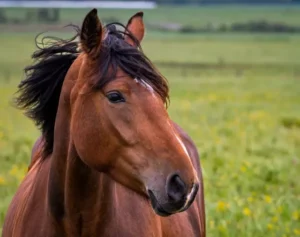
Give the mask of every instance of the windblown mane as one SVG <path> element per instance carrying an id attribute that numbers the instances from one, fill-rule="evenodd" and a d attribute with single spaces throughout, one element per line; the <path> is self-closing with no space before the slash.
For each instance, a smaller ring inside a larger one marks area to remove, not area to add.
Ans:
<path id="1" fill-rule="evenodd" d="M 35 61 L 35 63 L 25 68 L 25 72 L 26 78 L 19 84 L 18 89 L 19 96 L 16 99 L 16 104 L 18 108 L 25 110 L 25 114 L 30 118 L 34 120 L 35 124 L 40 128 L 45 141 L 43 152 L 44 157 L 46 157 L 52 153 L 54 138 L 54 127 L 62 85 L 67 72 L 78 55 L 78 44 L 75 40 L 79 33 L 78 27 L 73 26 L 77 33 L 75 36 L 68 40 L 64 40 L 56 37 L 43 37 L 39 43 L 37 37 L 36 38 L 35 42 L 38 49 L 33 53 L 32 57 Z"/>
<path id="2" fill-rule="evenodd" d="M 32 119 L 41 131 L 44 139 L 43 157 L 46 157 L 53 152 L 54 134 L 54 129 L 60 94 L 64 79 L 69 69 L 80 53 L 76 39 L 80 34 L 79 27 L 73 26 L 76 33 L 71 39 L 66 40 L 55 37 L 43 37 L 40 43 L 36 41 L 37 50 L 32 56 L 36 63 L 25 68 L 26 78 L 19 84 L 18 97 L 16 97 L 16 104 L 18 108 L 25 110 L 25 114 Z M 153 65 L 150 60 L 146 57 L 136 39 L 131 33 L 127 31 L 126 27 L 119 23 L 112 23 L 105 26 L 108 33 L 102 44 L 99 60 L 99 67 L 94 69 L 98 79 L 92 83 L 93 88 L 100 89 L 106 84 L 116 78 L 116 74 L 119 68 L 133 78 L 144 81 L 151 85 L 167 105 L 169 98 L 169 88 L 166 80 Z M 139 48 L 133 47 L 124 41 L 124 35 L 128 35 L 137 44 Z M 122 28 L 122 30 L 117 30 L 117 26 Z"/>

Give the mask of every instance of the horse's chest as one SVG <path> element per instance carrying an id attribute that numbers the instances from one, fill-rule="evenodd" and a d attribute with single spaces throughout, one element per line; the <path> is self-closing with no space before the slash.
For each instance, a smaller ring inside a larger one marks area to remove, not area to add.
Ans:
<path id="1" fill-rule="evenodd" d="M 122 202 L 117 204 L 98 219 L 97 230 L 98 236 L 113 237 L 120 237 L 118 236 L 127 237 L 162 237 L 161 232 L 161 226 L 160 217 L 154 214 L 151 208 L 148 207 L 148 203 L 143 203 L 143 201 L 139 201 L 134 204 L 128 203 L 127 205 L 123 205 Z"/>
<path id="2" fill-rule="evenodd" d="M 124 200 L 115 204 L 115 207 L 97 219 L 97 228 L 92 231 L 97 235 L 83 235 L 88 237 L 93 236 L 118 237 L 120 236 L 125 237 L 185 237 L 197 237 L 200 235 L 195 235 L 195 227 L 191 222 L 191 218 L 188 217 L 191 213 L 186 212 L 170 216 L 171 217 L 161 217 L 155 214 L 147 201 L 133 198 L 131 203 L 125 205 Z M 200 233 L 197 229 L 196 232 Z"/>
<path id="3" fill-rule="evenodd" d="M 81 237 L 91 237 L 95 236 L 112 237 L 177 237 L 196 237 L 200 236 L 193 233 L 199 233 L 199 221 L 195 212 L 195 204 L 186 212 L 170 216 L 171 217 L 161 217 L 154 213 L 154 212 L 149 201 L 139 195 L 116 183 L 112 183 L 111 187 L 103 191 L 99 192 L 99 198 L 95 199 L 92 206 L 86 211 L 87 215 L 82 217 L 83 222 L 82 226 Z"/>
<path id="4" fill-rule="evenodd" d="M 147 218 L 144 216 L 142 216 L 142 209 L 141 213 L 133 218 L 129 216 L 124 216 L 120 215 L 119 217 L 107 224 L 99 236 L 112 237 L 116 237 L 120 236 L 125 237 L 184 237 L 198 237 L 200 236 L 194 233 L 199 233 L 199 230 L 195 230 L 185 215 L 176 214 L 176 215 L 169 217 L 162 217 L 154 216 Z"/>
<path id="5" fill-rule="evenodd" d="M 187 211 L 183 213 L 178 213 L 169 217 L 165 218 L 161 217 L 162 233 L 162 237 L 191 237 L 199 237 L 200 235 L 200 230 L 199 225 L 193 225 L 190 219 L 194 219 L 194 217 L 190 216 L 192 214 Z M 195 222 L 197 221 L 196 219 Z"/>

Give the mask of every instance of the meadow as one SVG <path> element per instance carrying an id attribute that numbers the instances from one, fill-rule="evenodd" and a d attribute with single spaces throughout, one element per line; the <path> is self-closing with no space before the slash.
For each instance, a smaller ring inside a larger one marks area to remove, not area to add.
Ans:
<path id="1" fill-rule="evenodd" d="M 165 34 L 149 31 L 143 43 L 143 50 L 168 79 L 171 91 L 170 116 L 188 132 L 195 142 L 200 153 L 204 177 L 208 236 L 273 237 L 281 237 L 300 236 L 300 186 L 299 182 L 300 154 L 300 35 L 282 34 L 214 34 L 189 35 Z M 26 173 L 33 143 L 39 134 L 33 123 L 12 106 L 12 100 L 18 84 L 23 77 L 23 67 L 31 63 L 30 56 L 33 52 L 35 32 L 19 33 L 8 32 L 0 35 L 0 201 L 0 228 L 1 228 L 7 207 L 18 185 Z M 281 18 L 294 23 L 300 19 L 300 15 L 291 15 Z M 72 36 L 60 33 L 59 36 Z M 278 14 L 271 11 L 270 16 Z"/>
<path id="2" fill-rule="evenodd" d="M 161 6 L 155 9 L 146 9 L 142 11 L 145 13 L 145 21 L 147 24 L 164 23 L 175 23 L 194 26 L 204 26 L 208 24 L 215 25 L 226 23 L 243 22 L 255 20 L 266 20 L 274 22 L 282 22 L 288 24 L 295 25 L 299 24 L 300 5 L 286 6 L 273 6 L 269 5 L 261 6 L 249 6 L 231 5 L 229 6 L 208 6 L 204 7 L 184 6 Z M 123 22 L 127 21 L 129 16 L 136 13 L 137 9 L 126 9 L 122 10 L 116 9 L 98 9 L 99 15 L 102 19 L 116 19 Z M 75 23 L 81 22 L 80 16 L 84 15 L 89 9 L 64 9 L 60 11 L 60 22 Z M 23 9 L 7 9 L 6 13 L 8 17 L 20 19 L 26 17 L 26 11 Z"/>

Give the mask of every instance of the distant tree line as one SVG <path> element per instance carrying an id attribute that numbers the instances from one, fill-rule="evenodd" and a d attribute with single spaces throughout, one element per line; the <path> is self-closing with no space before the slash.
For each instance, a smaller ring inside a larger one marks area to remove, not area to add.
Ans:
<path id="1" fill-rule="evenodd" d="M 150 1 L 154 1 L 160 5 L 197 5 L 230 4 L 250 4 L 248 5 L 267 4 L 271 5 L 274 4 L 287 4 L 285 5 L 294 4 L 300 4 L 300 0 L 147 0 Z M 7 23 L 11 22 L 13 23 L 26 22 L 30 22 L 34 21 L 51 23 L 59 22 L 60 18 L 60 13 L 59 9 L 53 9 L 43 8 L 31 10 L 28 10 L 25 19 L 16 19 L 18 18 L 10 19 L 5 15 L 5 8 L 0 8 L 0 23 Z M 69 0 L 71 1 L 82 1 L 80 2 L 89 1 L 100 1 L 98 0 Z M 140 0 L 120 0 L 123 1 L 142 1 Z M 275 26 L 276 30 L 278 28 L 283 28 L 280 26 Z M 39 0 L 25 0 L 28 1 L 41 1 Z M 265 24 L 258 23 L 259 25 L 263 25 L 265 28 Z M 115 0 L 104 0 L 107 1 L 117 1 Z M 16 1 L 25 1 L 23 0 L 13 0 Z M 50 0 L 53 1 L 61 1 L 59 0 Z M 48 0 L 43 0 L 46 2 Z M 293 28 L 292 31 L 295 31 Z M 274 28 L 273 26 L 270 28 Z M 298 29 L 296 30 L 298 33 Z M 10 0 L 5 0 L 8 1 Z"/>
<path id="2" fill-rule="evenodd" d="M 4 10 L 0 8 L 0 23 L 13 23 L 30 22 L 34 21 L 48 23 L 54 23 L 58 22 L 60 18 L 59 9 L 49 9 L 43 8 L 27 10 L 26 12 L 25 19 L 17 18 L 8 18 Z"/>
<path id="3" fill-rule="evenodd" d="M 247 4 L 251 5 L 264 4 L 300 4 L 300 0 L 154 0 L 159 4 L 183 4 L 181 5 L 188 4 L 208 5 L 217 4 Z"/>

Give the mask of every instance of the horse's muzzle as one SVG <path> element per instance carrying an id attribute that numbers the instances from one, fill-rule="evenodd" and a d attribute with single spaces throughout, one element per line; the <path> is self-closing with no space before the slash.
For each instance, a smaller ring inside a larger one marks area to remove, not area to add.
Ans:
<path id="1" fill-rule="evenodd" d="M 184 183 L 179 176 L 174 176 L 169 178 L 166 185 L 166 198 L 157 198 L 155 194 L 152 190 L 148 190 L 149 199 L 154 210 L 158 215 L 163 216 L 168 216 L 180 212 L 187 210 L 193 202 L 197 194 L 199 188 L 199 184 L 193 184 L 191 189 L 189 193 L 188 193 Z"/>

